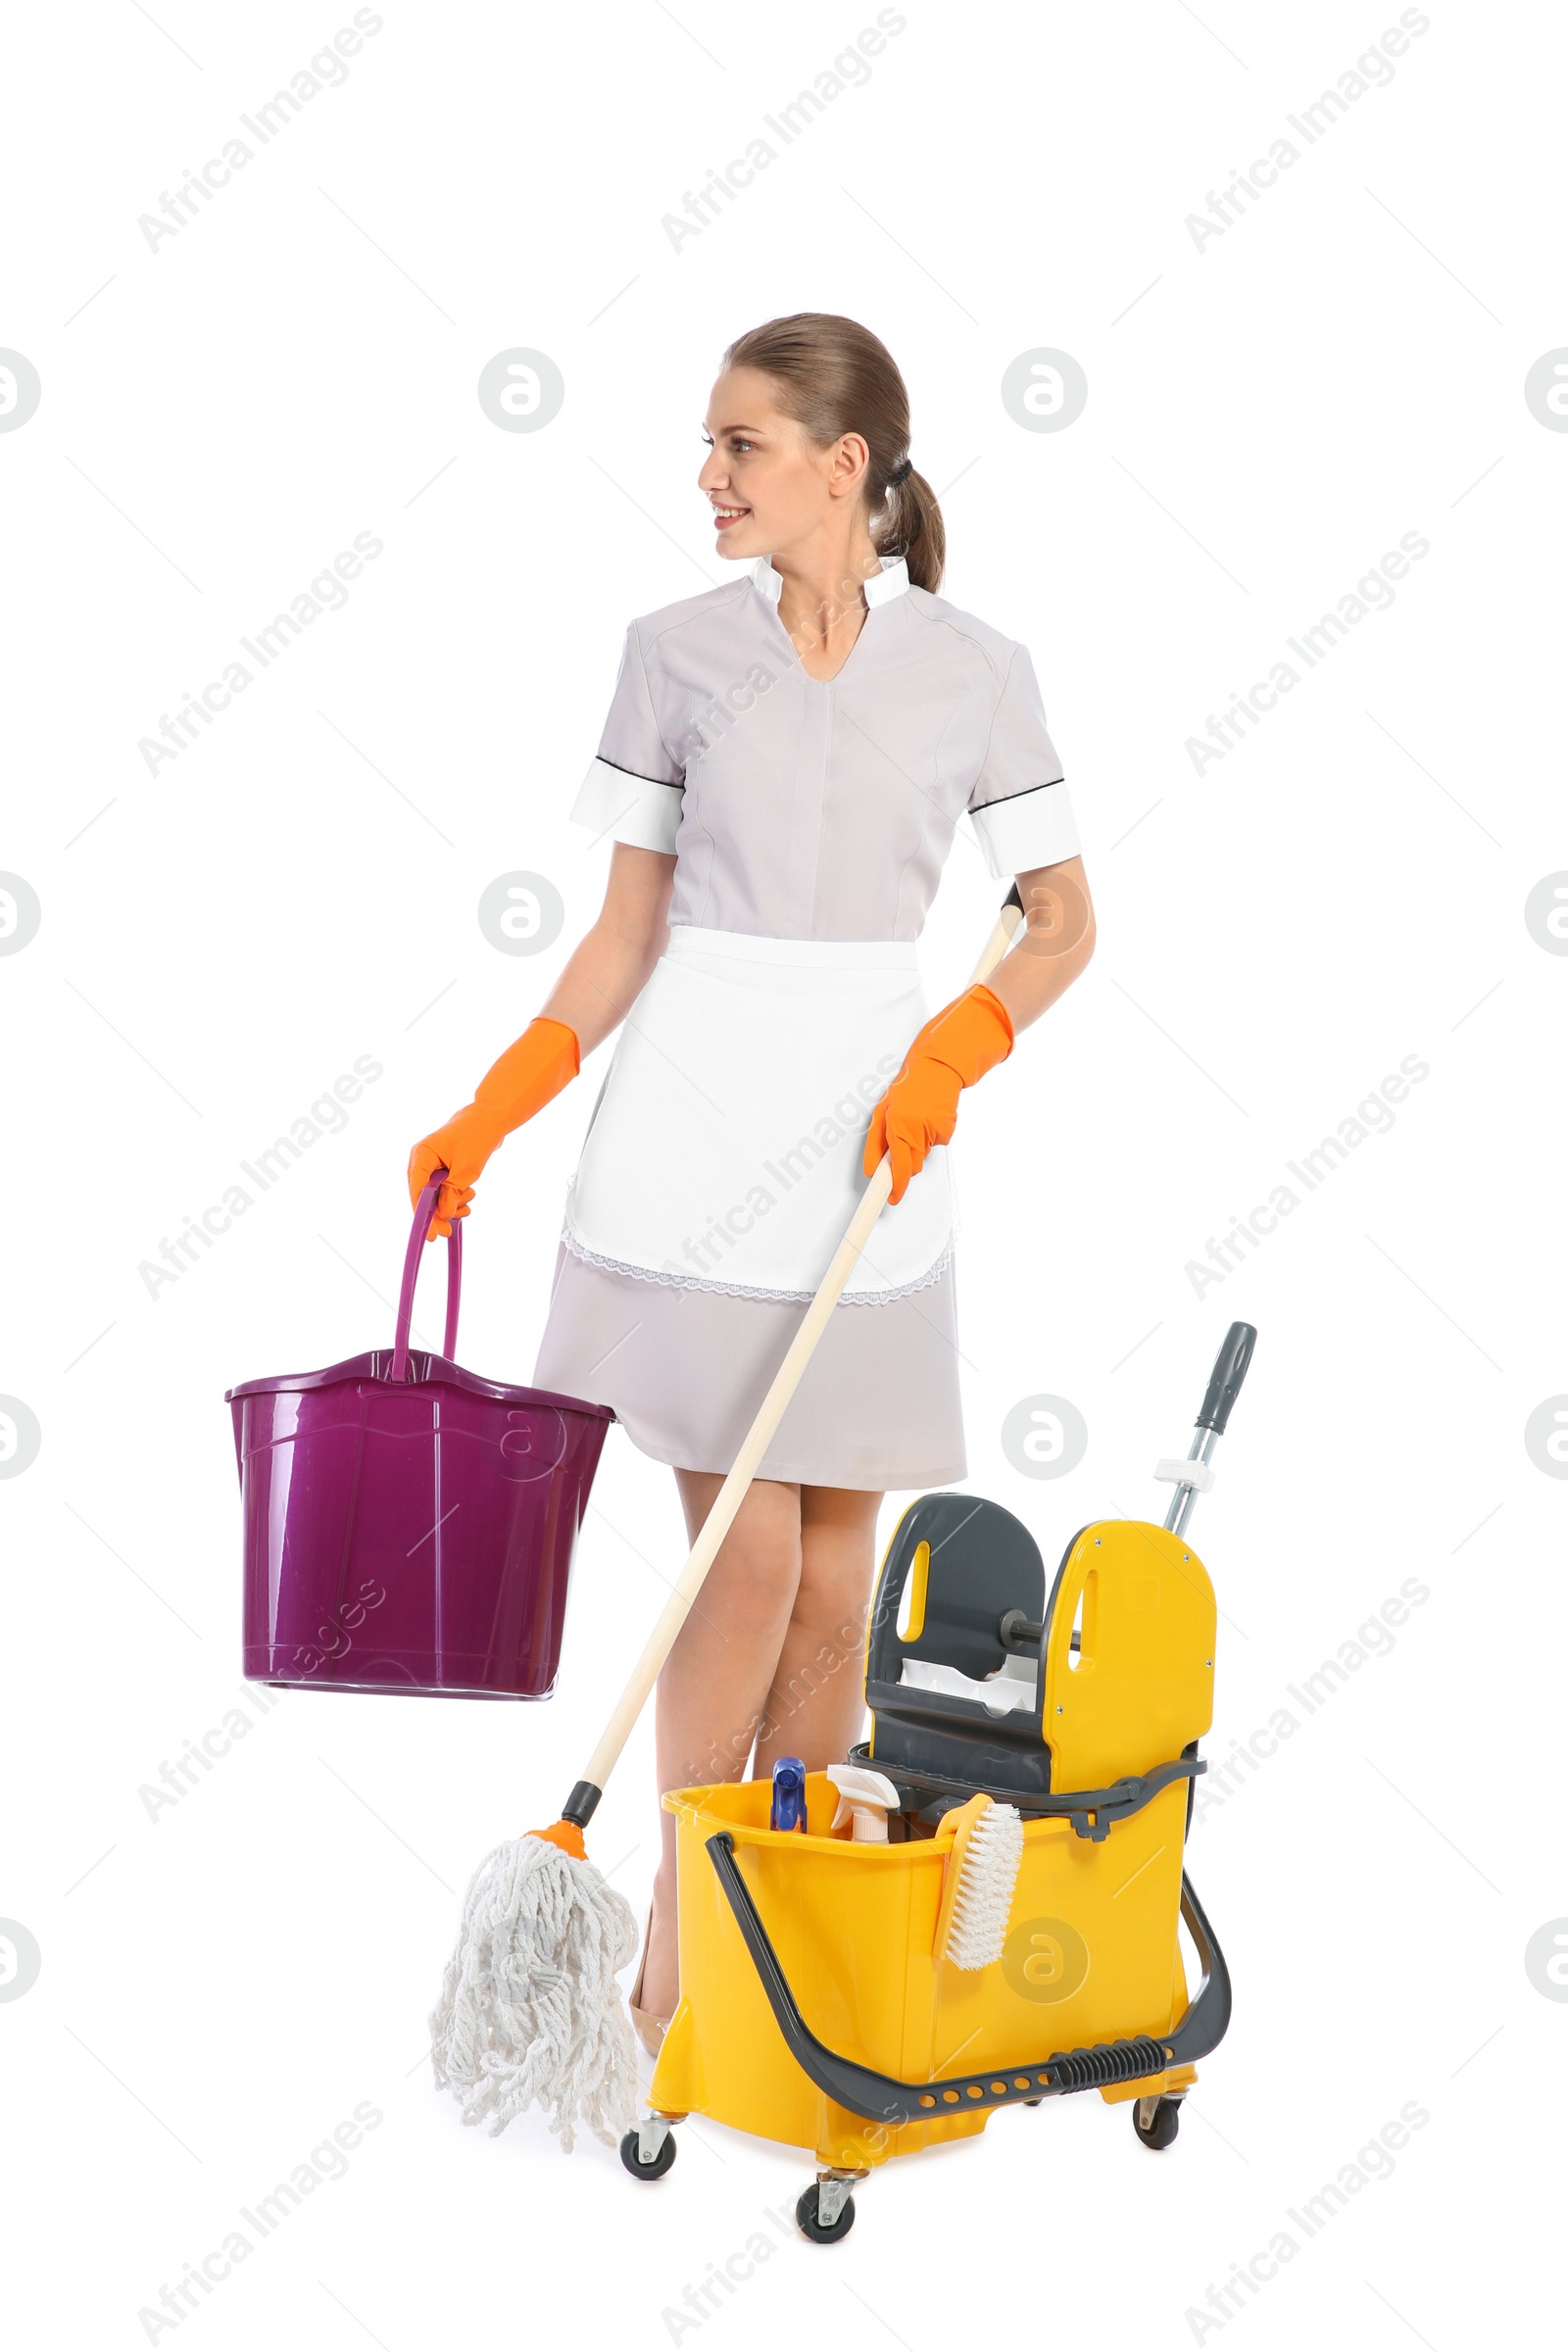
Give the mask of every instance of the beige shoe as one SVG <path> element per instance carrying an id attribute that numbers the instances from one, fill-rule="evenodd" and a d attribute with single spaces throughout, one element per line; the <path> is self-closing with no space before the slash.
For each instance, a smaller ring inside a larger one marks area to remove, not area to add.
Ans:
<path id="1" fill-rule="evenodd" d="M 638 2006 L 643 1986 L 652 1918 L 651 1904 L 639 1973 L 627 2003 L 637 2037 L 650 2056 L 658 2058 L 671 2017 L 657 2015 Z"/>

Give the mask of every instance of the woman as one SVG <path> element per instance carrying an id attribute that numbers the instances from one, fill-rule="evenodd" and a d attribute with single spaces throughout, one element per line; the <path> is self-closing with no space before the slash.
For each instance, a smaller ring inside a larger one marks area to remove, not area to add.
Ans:
<path id="1" fill-rule="evenodd" d="M 673 1466 L 693 1541 L 877 1160 L 892 1155 L 894 1192 L 658 1685 L 657 1748 L 660 1790 L 740 1777 L 792 1753 L 815 1770 L 843 1759 L 862 1721 L 858 1668 L 882 1491 L 932 1488 L 963 1477 L 945 1151 L 961 1090 L 994 1065 L 1088 961 L 1094 934 L 1073 821 L 1027 652 L 939 598 L 945 540 L 937 499 L 909 462 L 906 390 L 884 345 L 852 320 L 810 313 L 768 322 L 729 347 L 709 406 L 700 486 L 712 506 L 717 555 L 744 567 L 735 580 L 631 623 L 610 719 L 572 815 L 614 843 L 604 907 L 536 1020 L 492 1069 L 470 1103 L 413 1151 L 410 1197 L 445 1165 L 432 1237 L 467 1211 L 479 1173 L 500 1141 L 576 1076 L 581 1056 L 625 1023 L 573 1184 L 535 1382 L 612 1405 L 640 1449 Z M 913 951 L 959 816 L 966 808 L 996 875 L 1016 876 L 1030 922 L 987 987 L 971 989 L 925 1026 Z M 645 2045 L 656 2051 L 677 1997 L 673 1820 L 662 1813 L 664 1843 L 632 2012 Z"/>

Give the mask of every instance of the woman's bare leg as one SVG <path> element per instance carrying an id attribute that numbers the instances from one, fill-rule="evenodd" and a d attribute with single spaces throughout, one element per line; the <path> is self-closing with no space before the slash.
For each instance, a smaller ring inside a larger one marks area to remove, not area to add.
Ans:
<path id="1" fill-rule="evenodd" d="M 875 1565 L 875 1535 L 880 1494 L 805 1486 L 800 1490 L 802 1566 L 797 1593 L 767 1696 L 765 1720 L 758 1736 L 755 1771 L 761 1778 L 781 1755 L 799 1755 L 810 1771 L 844 1760 L 863 1722 L 863 1650 L 865 1623 Z"/>
<path id="2" fill-rule="evenodd" d="M 656 1707 L 656 1747 L 659 1789 L 710 1784 L 743 1777 L 796 1600 L 802 1573 L 801 1490 L 795 1485 L 760 1480 L 749 1491 L 659 1679 Z M 656 1883 L 640 2007 L 664 2017 L 675 2007 L 677 1984 L 674 1819 L 661 1810 L 662 1852 Z M 724 1481 L 716 1474 L 675 1471 L 691 1541 L 695 1540 Z"/>

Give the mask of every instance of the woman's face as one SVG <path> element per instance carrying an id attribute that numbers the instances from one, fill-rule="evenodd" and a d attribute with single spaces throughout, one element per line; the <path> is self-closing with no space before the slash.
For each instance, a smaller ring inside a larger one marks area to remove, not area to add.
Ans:
<path id="1" fill-rule="evenodd" d="M 750 560 L 800 545 L 831 519 L 836 525 L 861 496 L 869 452 L 860 436 L 849 433 L 826 449 L 817 448 L 798 421 L 782 413 L 773 380 L 759 370 L 743 368 L 724 372 L 714 385 L 704 425 L 710 452 L 699 474 L 699 485 L 713 509 L 717 553 L 734 560 Z"/>

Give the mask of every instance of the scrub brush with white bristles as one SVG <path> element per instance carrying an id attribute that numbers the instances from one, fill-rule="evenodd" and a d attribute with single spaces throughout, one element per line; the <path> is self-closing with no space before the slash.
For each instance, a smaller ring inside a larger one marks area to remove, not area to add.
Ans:
<path id="1" fill-rule="evenodd" d="M 978 1793 L 956 1815 L 954 1851 L 949 1859 L 936 1938 L 936 1951 L 962 1971 L 979 1971 L 1002 1958 L 1024 1844 L 1022 1817 L 1016 1808 Z"/>

